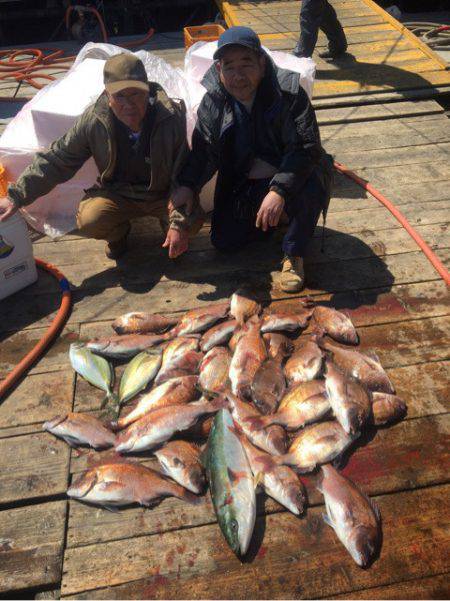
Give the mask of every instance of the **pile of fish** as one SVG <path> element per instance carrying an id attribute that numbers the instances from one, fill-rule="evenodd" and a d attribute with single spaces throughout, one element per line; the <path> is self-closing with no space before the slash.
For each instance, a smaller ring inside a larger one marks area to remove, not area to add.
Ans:
<path id="1" fill-rule="evenodd" d="M 358 351 L 359 337 L 350 319 L 340 311 L 308 301 L 299 302 L 296 312 L 270 312 L 240 290 L 227 302 L 196 309 L 174 318 L 154 314 L 128 313 L 112 323 L 116 335 L 71 345 L 70 358 L 74 370 L 92 385 L 104 390 L 109 418 L 100 419 L 88 413 L 62 415 L 44 424 L 44 428 L 74 446 L 88 445 L 98 450 L 114 447 L 118 459 L 91 468 L 72 483 L 67 494 L 76 499 L 110 508 L 135 503 L 150 507 L 168 495 L 196 504 L 208 485 L 221 531 L 235 554 L 245 556 L 251 542 L 256 516 L 256 493 L 261 490 L 297 516 L 303 513 L 308 502 L 300 474 L 317 471 L 317 489 L 323 494 L 327 513 L 325 518 L 358 565 L 367 566 L 376 558 L 381 542 L 380 514 L 374 502 L 333 466 L 367 428 L 384 425 L 404 417 L 407 405 L 398 397 L 376 354 Z M 158 471 L 120 456 L 145 452 L 153 454 L 159 463 Z M 116 389 L 111 360 L 129 360 Z M 297 336 L 311 324 L 310 335 Z"/>

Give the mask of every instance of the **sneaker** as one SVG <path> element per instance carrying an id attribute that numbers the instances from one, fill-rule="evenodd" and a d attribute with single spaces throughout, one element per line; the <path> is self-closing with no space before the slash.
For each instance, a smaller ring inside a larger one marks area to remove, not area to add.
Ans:
<path id="1" fill-rule="evenodd" d="M 302 50 L 301 51 L 298 45 L 292 50 L 292 54 L 297 57 L 300 58 L 307 58 L 309 57 L 305 55 Z"/>
<path id="2" fill-rule="evenodd" d="M 110 259 L 115 260 L 121 257 L 128 249 L 127 239 L 131 228 L 129 227 L 125 235 L 120 239 L 116 241 L 108 242 L 106 244 L 105 251 L 106 257 Z"/>
<path id="3" fill-rule="evenodd" d="M 302 290 L 305 284 L 304 267 L 302 257 L 285 256 L 283 260 L 280 279 L 280 288 L 285 292 L 298 292 Z"/>

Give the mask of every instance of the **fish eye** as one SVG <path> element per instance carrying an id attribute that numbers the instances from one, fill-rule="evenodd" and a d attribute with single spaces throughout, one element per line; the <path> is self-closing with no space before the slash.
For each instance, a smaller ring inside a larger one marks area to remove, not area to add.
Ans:
<path id="1" fill-rule="evenodd" d="M 234 519 L 232 519 L 230 525 L 233 532 L 237 532 L 239 527 L 238 524 L 238 522 Z"/>

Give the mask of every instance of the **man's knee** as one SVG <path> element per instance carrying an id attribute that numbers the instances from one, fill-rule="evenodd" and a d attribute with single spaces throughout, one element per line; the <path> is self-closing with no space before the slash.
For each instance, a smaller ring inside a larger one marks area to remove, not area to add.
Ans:
<path id="1" fill-rule="evenodd" d="M 80 234 L 86 237 L 98 239 L 107 239 L 109 232 L 118 224 L 110 222 L 111 212 L 106 210 L 108 200 L 99 197 L 83 200 L 80 204 L 77 214 L 77 226 Z"/>

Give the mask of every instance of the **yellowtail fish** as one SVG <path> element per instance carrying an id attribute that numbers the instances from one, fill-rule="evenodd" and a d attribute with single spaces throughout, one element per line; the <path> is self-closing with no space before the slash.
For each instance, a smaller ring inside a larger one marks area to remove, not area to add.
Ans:
<path id="1" fill-rule="evenodd" d="M 162 359 L 161 351 L 155 349 L 151 351 L 145 351 L 134 357 L 126 367 L 121 378 L 119 390 L 119 399 L 121 405 L 130 400 L 140 392 L 145 389 L 150 382 L 154 379 L 160 368 Z"/>
<path id="2" fill-rule="evenodd" d="M 113 392 L 114 380 L 114 370 L 107 360 L 90 352 L 83 343 L 77 342 L 70 345 L 69 355 L 72 367 L 77 373 L 92 385 L 106 392 L 105 403 L 109 400 L 115 411 L 118 411 L 119 402 L 116 396 Z"/>

